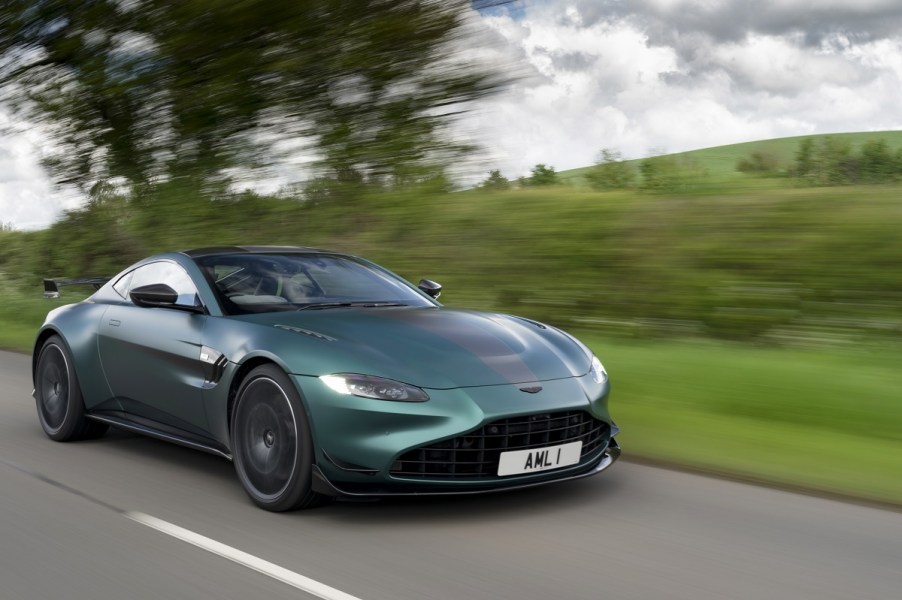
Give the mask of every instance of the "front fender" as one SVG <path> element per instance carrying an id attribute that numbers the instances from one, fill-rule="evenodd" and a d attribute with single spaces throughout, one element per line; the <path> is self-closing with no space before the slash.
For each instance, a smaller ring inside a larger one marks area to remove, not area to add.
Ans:
<path id="1" fill-rule="evenodd" d="M 120 409 L 113 397 L 102 368 L 98 352 L 97 331 L 108 306 L 87 302 L 60 306 L 50 311 L 37 335 L 32 355 L 32 379 L 34 384 L 38 354 L 47 338 L 55 334 L 61 338 L 72 360 L 79 382 L 86 410 L 101 408 Z"/>

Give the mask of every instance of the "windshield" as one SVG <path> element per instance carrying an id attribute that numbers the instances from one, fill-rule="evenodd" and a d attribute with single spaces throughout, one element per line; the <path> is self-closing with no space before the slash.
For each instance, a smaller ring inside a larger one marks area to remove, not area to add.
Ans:
<path id="1" fill-rule="evenodd" d="M 366 307 L 405 306 L 435 306 L 432 302 L 419 293 L 399 277 L 358 259 L 341 255 L 296 253 L 298 254 L 244 254 L 208 256 L 195 259 L 214 289 L 226 315 L 293 310 L 308 310 L 359 306 Z"/>

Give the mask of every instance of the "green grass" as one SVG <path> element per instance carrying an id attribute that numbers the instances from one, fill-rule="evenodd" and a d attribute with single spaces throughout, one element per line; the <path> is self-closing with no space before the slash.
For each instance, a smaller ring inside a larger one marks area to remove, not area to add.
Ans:
<path id="1" fill-rule="evenodd" d="M 703 342 L 677 342 L 641 343 L 606 340 L 591 334 L 582 336 L 604 361 L 612 377 L 611 412 L 623 431 L 620 438 L 627 454 L 789 485 L 902 504 L 902 368 L 902 349 L 841 350 L 837 349 L 797 350 L 759 348 Z"/>

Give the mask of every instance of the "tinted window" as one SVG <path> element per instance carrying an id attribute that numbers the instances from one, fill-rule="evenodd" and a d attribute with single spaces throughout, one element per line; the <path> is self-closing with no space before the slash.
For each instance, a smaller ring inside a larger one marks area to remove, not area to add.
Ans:
<path id="1" fill-rule="evenodd" d="M 178 294 L 178 299 L 176 304 L 190 306 L 197 306 L 201 305 L 196 288 L 189 276 L 181 267 L 174 263 L 166 261 L 160 261 L 141 266 L 132 272 L 130 284 L 127 284 L 129 290 L 152 284 L 166 284 L 175 290 Z"/>
<path id="2" fill-rule="evenodd" d="M 235 314 L 322 307 L 338 303 L 364 304 L 369 303 L 388 303 L 412 306 L 433 306 L 431 302 L 414 290 L 400 278 L 351 257 L 326 254 L 239 254 L 203 257 L 196 259 L 217 294 L 225 312 Z"/>

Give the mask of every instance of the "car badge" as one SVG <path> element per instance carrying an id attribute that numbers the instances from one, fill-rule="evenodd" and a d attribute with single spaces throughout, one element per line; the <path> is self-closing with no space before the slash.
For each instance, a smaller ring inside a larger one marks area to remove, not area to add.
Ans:
<path id="1" fill-rule="evenodd" d="M 521 392 L 522 391 L 528 393 L 533 394 L 537 393 L 543 389 L 543 387 L 541 386 L 526 386 L 528 387 L 523 387 L 519 388 Z"/>

